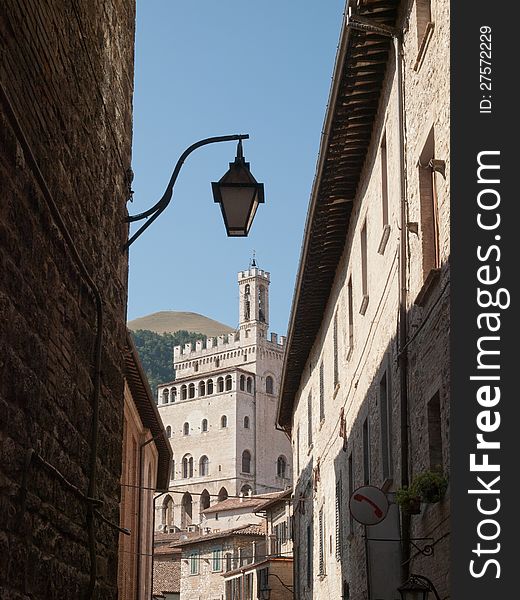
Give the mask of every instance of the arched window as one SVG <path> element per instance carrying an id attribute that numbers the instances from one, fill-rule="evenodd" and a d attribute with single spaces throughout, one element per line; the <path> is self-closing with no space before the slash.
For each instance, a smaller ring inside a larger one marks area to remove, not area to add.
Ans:
<path id="1" fill-rule="evenodd" d="M 210 496 L 209 492 L 205 489 L 204 489 L 200 496 L 200 500 L 199 502 L 200 508 L 200 512 L 210 507 Z"/>
<path id="2" fill-rule="evenodd" d="M 221 428 L 227 428 L 227 416 L 225 415 L 224 414 L 221 418 Z"/>
<path id="3" fill-rule="evenodd" d="M 199 384 L 199 396 L 205 396 L 206 392 L 206 385 L 205 381 L 200 381 Z"/>
<path id="4" fill-rule="evenodd" d="M 171 426 L 167 426 L 166 429 L 166 434 L 169 439 L 171 436 L 172 430 Z"/>
<path id="5" fill-rule="evenodd" d="M 252 386 L 253 382 L 251 377 L 248 377 L 247 379 L 246 386 L 246 390 L 248 393 L 252 393 Z"/>
<path id="6" fill-rule="evenodd" d="M 174 522 L 174 505 L 173 500 L 170 495 L 166 495 L 163 501 L 162 506 L 162 523 L 167 527 L 173 526 Z"/>
<path id="7" fill-rule="evenodd" d="M 189 435 L 189 433 L 190 427 L 188 422 L 185 422 L 183 426 L 183 435 Z"/>
<path id="8" fill-rule="evenodd" d="M 220 502 L 226 500 L 228 497 L 228 493 L 225 487 L 222 487 L 219 492 L 218 497 L 218 501 Z"/>
<path id="9" fill-rule="evenodd" d="M 208 457 L 204 455 L 200 458 L 199 465 L 199 476 L 207 476 L 209 473 L 209 461 Z"/>
<path id="10" fill-rule="evenodd" d="M 187 398 L 187 387 L 184 383 L 181 387 L 181 400 L 186 400 Z"/>
<path id="11" fill-rule="evenodd" d="M 223 377 L 218 377 L 217 382 L 217 393 L 223 392 L 224 390 L 224 381 Z"/>
<path id="12" fill-rule="evenodd" d="M 286 474 L 287 462 L 286 458 L 282 455 L 280 455 L 277 460 L 277 476 L 282 478 L 286 478 Z"/>
<path id="13" fill-rule="evenodd" d="M 182 496 L 181 511 L 181 527 L 185 528 L 192 523 L 192 496 L 187 492 Z"/>
<path id="14" fill-rule="evenodd" d="M 232 388 L 232 377 L 231 375 L 227 375 L 225 379 L 225 387 L 226 391 L 230 391 Z"/>
<path id="15" fill-rule="evenodd" d="M 207 419 L 203 419 L 201 425 L 201 431 L 203 432 L 207 432 L 208 430 L 208 423 Z"/>
<path id="16" fill-rule="evenodd" d="M 188 398 L 191 399 L 195 397 L 195 385 L 194 383 L 190 383 L 188 387 Z"/>
<path id="17" fill-rule="evenodd" d="M 242 469 L 241 469 L 243 473 L 250 473 L 251 471 L 251 455 L 249 451 L 248 450 L 244 450 L 242 454 Z"/>
<path id="18" fill-rule="evenodd" d="M 243 375 L 241 375 L 239 381 L 239 386 L 241 391 L 244 391 L 245 389 L 245 376 Z"/>
<path id="19" fill-rule="evenodd" d="M 246 416 L 245 415 L 243 424 L 245 429 L 249 429 L 250 425 L 250 420 L 248 416 Z"/>
<path id="20" fill-rule="evenodd" d="M 250 485 L 248 484 L 244 484 L 246 485 L 243 485 L 240 491 L 245 496 L 249 496 L 252 491 L 252 489 Z"/>
<path id="21" fill-rule="evenodd" d="M 164 404 L 168 403 L 169 399 L 169 392 L 168 388 L 164 388 L 162 392 L 162 404 Z"/>
<path id="22" fill-rule="evenodd" d="M 209 395 L 213 394 L 213 389 L 214 387 L 212 378 L 207 381 L 207 394 Z"/>
<path id="23" fill-rule="evenodd" d="M 267 376 L 266 379 L 266 393 L 269 394 L 273 394 L 274 392 L 274 382 L 272 377 L 271 376 Z"/>
<path id="24" fill-rule="evenodd" d="M 175 387 L 174 386 L 171 390 L 171 402 L 175 402 L 177 398 L 177 388 Z"/>
<path id="25" fill-rule="evenodd" d="M 182 475 L 184 479 L 193 477 L 193 457 L 188 454 L 183 457 L 182 462 Z"/>

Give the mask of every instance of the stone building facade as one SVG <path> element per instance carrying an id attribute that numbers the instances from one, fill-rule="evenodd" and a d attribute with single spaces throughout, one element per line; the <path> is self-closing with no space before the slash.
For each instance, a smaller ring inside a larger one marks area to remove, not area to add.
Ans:
<path id="1" fill-rule="evenodd" d="M 226 583 L 223 576 L 225 572 L 257 561 L 257 556 L 265 556 L 265 525 L 250 524 L 219 532 L 212 532 L 183 540 L 172 546 L 182 548 L 180 592 L 180 599 L 185 600 L 198 600 L 203 597 L 212 600 L 223 600 L 226 590 Z"/>
<path id="2" fill-rule="evenodd" d="M 430 470 L 449 478 L 449 360 L 450 220 L 449 2 L 442 0 L 404 2 L 373 0 L 349 2 L 343 25 L 307 221 L 288 334 L 278 421 L 292 436 L 294 473 L 295 596 L 301 600 L 336 598 L 393 600 L 399 596 L 398 588 L 413 572 L 431 578 L 441 598 L 449 598 L 449 487 L 442 501 L 421 504 L 421 512 L 413 515 L 396 503 L 396 492 Z M 355 521 L 348 505 L 354 490 L 366 484 L 382 489 L 390 502 L 388 514 L 379 525 L 365 526 Z"/>
<path id="3" fill-rule="evenodd" d="M 204 348 L 202 341 L 174 349 L 175 380 L 158 387 L 158 406 L 174 453 L 170 494 L 163 497 L 155 522 L 159 528 L 184 528 L 200 523 L 202 511 L 215 502 L 233 496 L 276 491 L 289 486 L 291 476 L 291 446 L 287 435 L 276 428 L 275 423 L 285 339 L 272 332 L 268 340 L 270 273 L 258 268 L 254 262 L 250 268 L 238 274 L 239 300 L 239 326 L 236 332 L 208 339 Z"/>
<path id="4" fill-rule="evenodd" d="M 118 0 L 65 2 L 4 0 L 0 5 L 0 190 L 0 442 L 0 596 L 4 599 L 117 598 L 118 531 L 99 518 L 99 514 L 114 524 L 119 520 L 124 375 L 123 356 L 126 340 L 127 254 L 121 251 L 129 233 L 126 223 L 131 147 L 135 2 Z M 87 497 L 101 500 L 100 504 L 89 502 Z"/>

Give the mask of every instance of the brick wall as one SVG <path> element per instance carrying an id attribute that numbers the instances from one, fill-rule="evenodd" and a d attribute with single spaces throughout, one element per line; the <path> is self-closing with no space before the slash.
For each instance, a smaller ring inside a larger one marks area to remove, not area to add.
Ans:
<path id="1" fill-rule="evenodd" d="M 120 0 L 73 0 L 69 2 L 5 0 L 0 9 L 1 85 L 16 114 L 22 134 L 3 94 L 0 98 L 0 329 L 0 598 L 7 600 L 23 598 L 83 598 L 88 590 L 90 567 L 85 502 L 37 459 L 24 468 L 27 450 L 32 448 L 85 494 L 89 483 L 94 374 L 93 366 L 97 313 L 93 295 L 50 206 L 52 196 L 77 252 L 101 294 L 104 315 L 100 395 L 97 495 L 103 502 L 100 512 L 117 524 L 120 488 L 123 388 L 122 359 L 126 331 L 127 257 L 120 250 L 128 234 L 124 221 L 128 191 L 127 170 L 130 166 L 133 63 L 134 3 Z M 96 519 L 97 598 L 117 598 L 117 532 Z M 25 503 L 22 481 L 26 474 Z"/>

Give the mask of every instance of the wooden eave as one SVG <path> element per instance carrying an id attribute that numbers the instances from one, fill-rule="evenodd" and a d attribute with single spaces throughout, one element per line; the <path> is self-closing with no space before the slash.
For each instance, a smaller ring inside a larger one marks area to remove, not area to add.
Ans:
<path id="1" fill-rule="evenodd" d="M 299 388 L 302 373 L 319 330 L 329 298 L 337 267 L 343 252 L 353 204 L 370 144 L 375 120 L 377 115 L 389 58 L 393 51 L 391 38 L 350 28 L 348 13 L 344 20 L 336 59 L 332 84 L 306 223 L 290 318 L 277 419 L 279 425 L 289 432 L 291 428 L 295 397 Z M 400 0 L 369 0 L 361 4 L 350 2 L 352 13 L 370 19 L 373 23 L 396 27 Z"/>
<path id="2" fill-rule="evenodd" d="M 158 463 L 156 489 L 161 491 L 168 489 L 170 478 L 170 471 L 172 456 L 171 446 L 165 432 L 164 427 L 145 375 L 138 357 L 137 352 L 128 329 L 124 359 L 124 371 L 126 380 L 143 426 L 149 429 L 158 453 Z"/>

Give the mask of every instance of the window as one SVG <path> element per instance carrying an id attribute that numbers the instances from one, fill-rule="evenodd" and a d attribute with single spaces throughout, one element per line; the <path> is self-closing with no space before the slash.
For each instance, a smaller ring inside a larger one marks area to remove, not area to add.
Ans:
<path id="1" fill-rule="evenodd" d="M 232 388 L 232 379 L 231 375 L 227 375 L 225 379 L 225 387 L 226 391 L 230 391 Z"/>
<path id="2" fill-rule="evenodd" d="M 440 268 L 439 234 L 438 227 L 438 212 L 435 181 L 435 173 L 431 166 L 431 161 L 434 157 L 435 151 L 434 129 L 432 128 L 429 134 L 420 156 L 418 170 L 419 168 L 419 181 L 420 203 L 421 225 L 423 275 L 423 279 L 426 279 L 432 269 Z"/>
<path id="3" fill-rule="evenodd" d="M 205 396 L 206 392 L 206 385 L 205 381 L 200 381 L 199 384 L 199 396 Z"/>
<path id="4" fill-rule="evenodd" d="M 209 473 L 209 461 L 208 457 L 204 455 L 200 458 L 199 465 L 199 476 L 204 477 L 202 476 L 207 476 Z"/>
<path id="5" fill-rule="evenodd" d="M 224 381 L 223 377 L 218 377 L 217 382 L 217 393 L 220 393 L 224 391 Z"/>
<path id="6" fill-rule="evenodd" d="M 205 489 L 204 489 L 200 496 L 200 500 L 199 502 L 200 508 L 200 512 L 201 512 L 210 507 L 210 497 L 209 492 Z"/>
<path id="7" fill-rule="evenodd" d="M 190 383 L 188 387 L 188 398 L 191 399 L 195 397 L 195 385 L 194 383 Z"/>
<path id="8" fill-rule="evenodd" d="M 171 496 L 167 495 L 164 500 L 162 505 L 163 519 L 163 524 L 167 526 L 173 526 L 174 522 L 174 505 L 173 500 Z"/>
<path id="9" fill-rule="evenodd" d="M 341 534 L 342 520 L 342 488 L 341 473 L 340 473 L 336 482 L 335 497 L 335 547 L 336 551 L 335 555 L 337 560 L 341 560 L 342 550 L 342 538 Z"/>
<path id="10" fill-rule="evenodd" d="M 431 0 L 416 0 L 416 9 L 417 31 L 418 47 L 420 48 L 423 43 L 423 39 L 427 32 L 432 19 L 431 14 Z"/>
<path id="11" fill-rule="evenodd" d="M 187 398 L 187 387 L 184 383 L 181 387 L 181 400 L 186 400 Z"/>
<path id="12" fill-rule="evenodd" d="M 248 393 L 252 393 L 252 378 L 250 377 L 248 377 L 246 383 L 246 390 Z"/>
<path id="13" fill-rule="evenodd" d="M 213 394 L 214 388 L 212 379 L 209 379 L 207 382 L 207 394 L 209 395 Z"/>
<path id="14" fill-rule="evenodd" d="M 199 365 L 198 362 L 194 362 L 193 365 L 195 373 L 196 371 L 197 373 L 199 369 Z"/>
<path id="15" fill-rule="evenodd" d="M 319 369 L 319 402 L 320 420 L 320 424 L 325 418 L 325 407 L 324 384 L 324 368 L 323 361 L 321 361 Z"/>
<path id="16" fill-rule="evenodd" d="M 307 403 L 307 437 L 308 447 L 312 446 L 312 395 L 310 391 L 309 393 Z"/>
<path id="17" fill-rule="evenodd" d="M 324 547 L 325 533 L 324 521 L 323 506 L 319 512 L 319 549 L 318 572 L 319 575 L 325 575 Z"/>
<path id="18" fill-rule="evenodd" d="M 212 554 L 212 570 L 213 572 L 217 572 L 222 570 L 222 550 L 220 549 L 213 549 Z"/>
<path id="19" fill-rule="evenodd" d="M 354 491 L 354 474 L 353 467 L 354 469 L 353 460 L 353 453 L 351 452 L 348 459 L 348 497 L 349 499 Z M 354 532 L 354 522 L 352 514 L 349 509 L 349 531 L 352 535 Z"/>
<path id="20" fill-rule="evenodd" d="M 169 439 L 171 436 L 172 429 L 171 426 L 167 426 L 166 429 L 166 435 Z"/>
<path id="21" fill-rule="evenodd" d="M 268 590 L 270 589 L 269 584 L 269 572 L 267 567 L 263 568 L 258 570 L 258 587 L 259 591 L 263 591 Z"/>
<path id="22" fill-rule="evenodd" d="M 267 320 L 266 291 L 265 286 L 260 286 L 259 289 L 258 303 L 259 317 L 259 321 L 264 322 L 268 321 Z"/>
<path id="23" fill-rule="evenodd" d="M 203 419 L 201 425 L 201 431 L 203 432 L 207 432 L 208 430 L 208 423 L 207 419 Z"/>
<path id="24" fill-rule="evenodd" d="M 339 373 L 338 350 L 338 313 L 336 312 L 333 323 L 333 384 L 335 389 L 339 382 Z"/>
<path id="25" fill-rule="evenodd" d="M 165 388 L 162 393 L 162 403 L 165 404 L 169 402 L 169 390 L 166 388 Z"/>
<path id="26" fill-rule="evenodd" d="M 244 473 L 250 473 L 251 471 L 251 455 L 249 451 L 248 450 L 244 450 L 242 454 L 242 466 L 241 471 Z"/>
<path id="27" fill-rule="evenodd" d="M 348 315 L 348 341 L 349 345 L 348 358 L 349 358 L 352 352 L 354 345 L 354 333 L 353 310 L 353 301 L 352 280 L 350 276 L 347 287 Z"/>
<path id="28" fill-rule="evenodd" d="M 388 176 L 387 153 L 386 131 L 382 137 L 380 149 L 381 169 L 381 200 L 382 222 L 383 227 L 381 240 L 379 246 L 378 251 L 380 254 L 384 254 L 390 231 L 389 220 L 388 188 Z"/>
<path id="29" fill-rule="evenodd" d="M 273 394 L 274 392 L 274 382 L 272 377 L 271 376 L 267 376 L 266 381 L 266 393 L 269 394 Z"/>
<path id="30" fill-rule="evenodd" d="M 442 470 L 443 462 L 442 453 L 443 455 L 442 435 L 441 424 L 440 401 L 440 395 L 438 391 L 429 402 L 427 407 L 428 427 L 428 437 L 429 455 L 430 469 L 435 470 Z"/>
<path id="31" fill-rule="evenodd" d="M 364 484 L 367 485 L 370 483 L 370 449 L 369 430 L 369 426 L 368 417 L 363 421 L 362 434 L 363 456 L 363 474 Z"/>
<path id="32" fill-rule="evenodd" d="M 249 429 L 250 425 L 250 420 L 248 416 L 245 416 L 244 418 L 243 425 L 245 429 Z"/>
<path id="33" fill-rule="evenodd" d="M 182 460 L 182 474 L 183 478 L 192 478 L 193 476 L 193 457 L 190 455 L 185 455 Z"/>
<path id="34" fill-rule="evenodd" d="M 391 455 L 391 415 L 389 411 L 390 404 L 389 400 L 388 379 L 386 370 L 379 383 L 379 397 L 380 411 L 381 433 L 382 461 L 382 471 L 383 481 L 390 478 L 392 474 Z"/>
<path id="35" fill-rule="evenodd" d="M 250 485 L 246 484 L 242 486 L 241 490 L 240 490 L 243 495 L 246 496 L 250 495 L 252 493 L 252 489 Z"/>
<path id="36" fill-rule="evenodd" d="M 359 313 L 365 315 L 369 300 L 368 289 L 368 278 L 367 249 L 367 223 L 365 219 L 360 235 L 361 255 L 361 272 L 362 294 L 362 301 Z"/>
<path id="37" fill-rule="evenodd" d="M 298 476 L 300 472 L 300 428 L 299 424 L 297 428 L 296 439 L 296 469 Z"/>
<path id="38" fill-rule="evenodd" d="M 183 426 L 183 435 L 189 435 L 190 427 L 188 422 L 185 422 Z"/>
<path id="39" fill-rule="evenodd" d="M 198 552 L 193 552 L 189 554 L 190 570 L 190 575 L 197 575 L 199 572 L 199 556 Z"/>
<path id="40" fill-rule="evenodd" d="M 228 498 L 228 493 L 225 487 L 222 487 L 219 492 L 218 497 L 218 501 L 220 502 Z"/>
<path id="41" fill-rule="evenodd" d="M 177 398 L 177 388 L 175 387 L 174 386 L 171 390 L 171 402 L 175 402 Z"/>
<path id="42" fill-rule="evenodd" d="M 282 455 L 278 457 L 277 462 L 277 476 L 282 478 L 286 478 L 287 461 L 285 457 Z"/>
<path id="43" fill-rule="evenodd" d="M 224 414 L 221 418 L 221 428 L 227 428 L 227 416 L 225 415 Z"/>
<path id="44" fill-rule="evenodd" d="M 243 375 L 241 375 L 239 381 L 239 386 L 241 391 L 244 391 L 245 389 L 245 376 Z"/>
<path id="45" fill-rule="evenodd" d="M 232 570 L 232 554 L 228 552 L 225 555 L 225 568 L 226 572 Z"/>
<path id="46" fill-rule="evenodd" d="M 307 587 L 310 588 L 312 581 L 312 533 L 311 526 L 308 524 L 306 534 L 306 551 L 307 549 L 306 556 L 307 556 L 306 573 L 307 577 L 306 578 Z"/>

